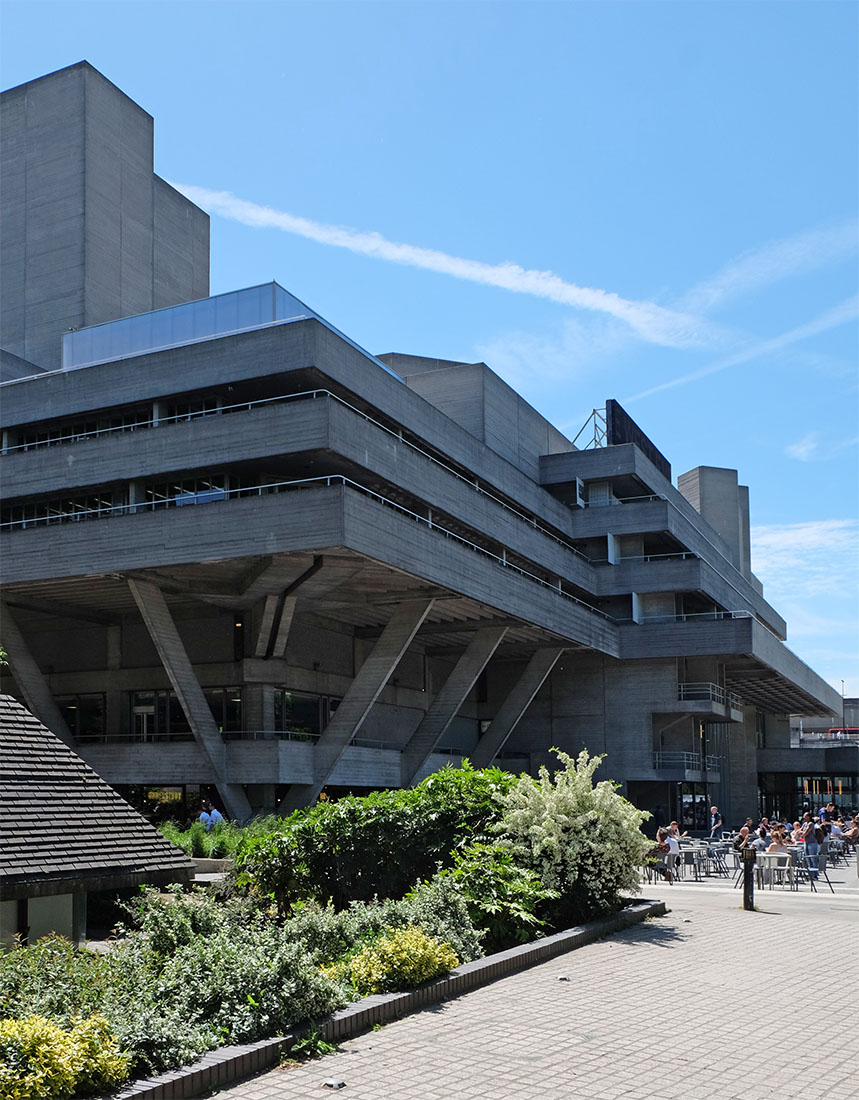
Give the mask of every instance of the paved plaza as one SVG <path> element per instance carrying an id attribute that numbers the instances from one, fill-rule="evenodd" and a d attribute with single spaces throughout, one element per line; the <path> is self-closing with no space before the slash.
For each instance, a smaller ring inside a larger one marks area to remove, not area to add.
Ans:
<path id="1" fill-rule="evenodd" d="M 757 912 L 744 912 L 741 893 L 722 881 L 646 887 L 646 897 L 663 897 L 672 908 L 668 914 L 342 1044 L 337 1053 L 309 1063 L 272 1071 L 218 1094 L 224 1100 L 285 1100 L 329 1094 L 322 1082 L 330 1078 L 345 1080 L 343 1100 L 558 1100 L 635 1098 L 639 1100 L 818 1100 L 855 1100 L 859 1092 L 856 1002 L 859 985 L 859 881 L 854 867 L 829 872 L 837 892 L 756 891 Z"/>

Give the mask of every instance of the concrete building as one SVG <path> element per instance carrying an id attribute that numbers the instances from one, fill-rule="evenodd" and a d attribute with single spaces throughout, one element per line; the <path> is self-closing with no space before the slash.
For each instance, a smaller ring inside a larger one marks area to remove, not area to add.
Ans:
<path id="1" fill-rule="evenodd" d="M 3 282 L 3 507 L 4 611 L 2 634 L 13 676 L 7 686 L 116 788 L 135 800 L 179 800 L 184 809 L 209 789 L 232 815 L 308 804 L 322 792 L 405 785 L 461 757 L 531 771 L 552 760 L 550 748 L 608 754 L 604 769 L 637 804 L 700 829 L 714 800 L 732 821 L 757 812 L 760 752 L 790 745 L 789 714 L 840 713 L 840 697 L 785 646 L 786 627 L 749 568 L 749 495 L 734 471 L 700 467 L 672 482 L 670 464 L 614 400 L 597 415 L 596 445 L 580 450 L 487 367 L 397 354 L 372 356 L 276 283 L 207 298 L 207 217 L 151 173 L 151 118 L 84 62 L 3 94 L 4 196 L 16 241 L 43 243 L 12 248 Z M 53 166 L 47 149 L 58 132 L 71 172 Z M 857 803 L 855 762 L 842 798 Z"/>

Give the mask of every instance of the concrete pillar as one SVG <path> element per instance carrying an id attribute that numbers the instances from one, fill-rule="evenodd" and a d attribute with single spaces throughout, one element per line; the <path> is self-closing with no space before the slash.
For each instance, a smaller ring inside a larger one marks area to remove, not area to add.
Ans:
<path id="1" fill-rule="evenodd" d="M 297 596 L 288 595 L 283 598 L 283 603 L 271 648 L 271 656 L 275 658 L 283 658 L 285 653 L 291 627 L 294 618 L 297 601 Z"/>
<path id="2" fill-rule="evenodd" d="M 504 625 L 478 629 L 470 643 L 459 659 L 403 751 L 402 760 L 402 786 L 410 785 L 433 751 L 458 712 L 478 677 L 486 666 L 507 632 L 509 628 Z"/>
<path id="3" fill-rule="evenodd" d="M 279 598 L 276 594 L 270 594 L 264 598 L 260 615 L 260 622 L 254 649 L 254 657 L 265 658 L 268 650 L 271 632 L 278 606 Z"/>
<path id="4" fill-rule="evenodd" d="M 607 559 L 610 564 L 617 564 L 621 559 L 620 539 L 615 535 L 611 533 L 607 533 Z"/>
<path id="5" fill-rule="evenodd" d="M 128 511 L 132 513 L 145 510 L 146 497 L 144 484 L 142 480 L 136 479 L 128 482 L 127 493 Z"/>
<path id="6" fill-rule="evenodd" d="M 480 739 L 472 755 L 473 766 L 480 768 L 490 766 L 493 760 L 511 734 L 564 651 L 562 647 L 548 647 L 536 650 L 523 672 Z"/>
<path id="7" fill-rule="evenodd" d="M 314 749 L 314 779 L 312 784 L 294 784 L 278 806 L 278 812 L 285 814 L 314 802 L 351 739 L 357 734 L 375 702 L 433 606 L 433 600 L 423 601 L 406 601 L 395 611 L 349 688 Z"/>
<path id="8" fill-rule="evenodd" d="M 68 745 L 74 746 L 74 739 L 52 695 L 50 687 L 31 652 L 6 602 L 2 601 L 0 605 L 0 638 L 6 651 L 9 666 L 28 708 L 43 724 Z"/>
<path id="9" fill-rule="evenodd" d="M 152 582 L 128 578 L 128 583 L 168 677 L 186 716 L 202 755 L 213 769 L 219 794 L 229 815 L 242 822 L 250 816 L 251 808 L 241 785 L 228 782 L 226 775 L 226 745 L 218 729 L 161 591 Z"/>

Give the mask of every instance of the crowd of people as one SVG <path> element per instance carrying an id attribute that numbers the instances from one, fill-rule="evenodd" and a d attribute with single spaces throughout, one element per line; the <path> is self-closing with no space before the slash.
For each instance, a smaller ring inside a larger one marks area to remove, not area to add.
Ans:
<path id="1" fill-rule="evenodd" d="M 793 822 L 773 820 L 763 816 L 756 827 L 751 817 L 747 817 L 743 825 L 730 841 L 736 853 L 748 848 L 761 852 L 788 854 L 791 847 L 803 846 L 810 874 L 815 878 L 821 852 L 826 850 L 830 838 L 837 839 L 848 847 L 855 848 L 859 843 L 859 814 L 845 820 L 831 801 L 814 814 L 809 811 L 802 814 L 802 819 Z M 674 881 L 673 867 L 680 853 L 680 838 L 688 836 L 688 832 L 681 833 L 677 822 L 658 828 L 656 843 L 650 854 L 652 867 L 670 884 Z M 714 805 L 711 809 L 710 839 L 721 839 L 723 818 Z"/>

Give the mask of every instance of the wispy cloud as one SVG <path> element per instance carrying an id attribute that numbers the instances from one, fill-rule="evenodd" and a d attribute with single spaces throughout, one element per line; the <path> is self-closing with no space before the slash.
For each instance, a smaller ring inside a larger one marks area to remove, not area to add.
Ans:
<path id="1" fill-rule="evenodd" d="M 607 315 L 625 323 L 644 341 L 669 347 L 694 347 L 711 342 L 715 327 L 699 318 L 660 306 L 652 302 L 626 299 L 613 292 L 571 284 L 550 271 L 526 269 L 512 262 L 491 264 L 409 244 L 391 241 L 376 232 L 366 232 L 319 222 L 244 200 L 226 191 L 219 191 L 173 182 L 173 186 L 191 200 L 215 214 L 255 227 L 275 228 L 321 243 L 391 262 L 448 275 L 456 278 L 532 296 Z"/>
<path id="2" fill-rule="evenodd" d="M 859 437 L 850 437 L 840 440 L 833 440 L 827 436 L 822 437 L 820 432 L 812 430 L 799 439 L 785 446 L 784 450 L 789 457 L 805 462 L 828 460 L 843 451 L 859 445 Z"/>
<path id="3" fill-rule="evenodd" d="M 771 242 L 742 254 L 709 279 L 692 289 L 681 300 L 677 308 L 694 313 L 708 313 L 728 301 L 747 295 L 788 277 L 808 273 L 853 255 L 859 247 L 859 224 L 853 218 L 834 226 L 816 229 Z"/>
<path id="4" fill-rule="evenodd" d="M 751 531 L 752 563 L 753 570 L 767 587 L 767 597 L 775 603 L 839 594 L 849 603 L 856 600 L 855 582 L 859 560 L 859 522 L 852 519 L 833 519 L 780 525 L 754 526 Z"/>
<path id="5" fill-rule="evenodd" d="M 787 455 L 800 461 L 810 461 L 815 455 L 819 446 L 819 432 L 812 431 L 803 436 L 802 438 L 786 446 L 784 451 Z"/>
<path id="6" fill-rule="evenodd" d="M 808 322 L 770 339 L 755 342 L 738 351 L 694 371 L 642 391 L 624 399 L 627 403 L 647 397 L 694 381 L 734 366 L 749 362 L 780 351 L 810 337 L 855 320 L 859 315 L 859 294 L 849 298 Z"/>

